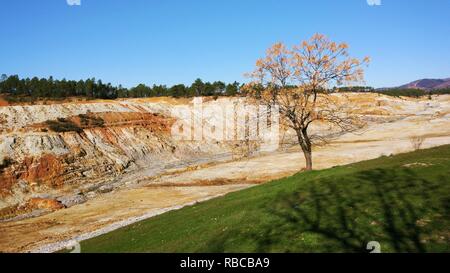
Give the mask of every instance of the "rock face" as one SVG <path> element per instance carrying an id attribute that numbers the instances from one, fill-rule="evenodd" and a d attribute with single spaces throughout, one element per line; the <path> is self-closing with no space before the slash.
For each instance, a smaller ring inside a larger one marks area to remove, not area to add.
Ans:
<path id="1" fill-rule="evenodd" d="M 23 215 L 27 215 L 36 210 L 50 211 L 83 203 L 90 199 L 102 194 L 107 194 L 121 187 L 132 186 L 160 175 L 210 163 L 234 158 L 234 151 L 239 144 L 207 140 L 201 141 L 183 141 L 172 136 L 171 129 L 181 116 L 172 111 L 175 105 L 186 105 L 187 101 L 136 99 L 121 101 L 111 101 L 24 106 L 0 106 L 0 221 Z M 448 97 L 443 96 L 430 101 L 388 97 L 377 94 L 338 94 L 338 99 L 347 100 L 356 114 L 363 115 L 367 122 L 378 123 L 400 119 L 413 115 L 432 115 L 439 114 L 440 118 L 449 119 Z M 221 98 L 216 101 L 204 102 L 213 105 L 223 105 L 235 99 Z M 324 133 L 330 130 L 328 126 L 323 127 L 319 124 L 311 130 Z M 289 134 L 283 134 L 283 141 L 290 142 Z"/>
<path id="2" fill-rule="evenodd" d="M 47 194 L 53 199 L 60 198 L 68 206 L 81 202 L 85 198 L 77 195 L 92 196 L 98 193 L 107 193 L 124 183 L 123 179 L 128 174 L 135 180 L 140 179 L 144 169 L 146 176 L 156 175 L 170 164 L 181 163 L 223 153 L 227 150 L 220 145 L 202 145 L 198 143 L 178 142 L 171 137 L 170 130 L 176 118 L 169 115 L 171 105 L 164 103 L 152 103 L 135 100 L 96 103 L 22 106 L 10 106 L 0 107 L 0 209 L 24 204 L 32 198 L 41 194 Z M 70 195 L 79 197 L 70 199 Z"/>

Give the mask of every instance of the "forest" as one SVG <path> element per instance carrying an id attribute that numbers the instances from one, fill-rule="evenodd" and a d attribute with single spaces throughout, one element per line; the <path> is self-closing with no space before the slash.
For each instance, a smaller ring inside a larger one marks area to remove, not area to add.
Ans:
<path id="1" fill-rule="evenodd" d="M 221 81 L 209 82 L 205 82 L 200 79 L 195 80 L 189 87 L 183 84 L 177 84 L 170 87 L 163 85 L 158 85 L 148 86 L 143 83 L 131 88 L 126 88 L 121 85 L 115 86 L 110 83 L 105 83 L 94 78 L 79 81 L 62 79 L 58 80 L 50 76 L 49 78 L 21 78 L 17 75 L 8 76 L 3 74 L 0 79 L 0 94 L 4 94 L 5 99 L 12 102 L 36 100 L 39 99 L 64 99 L 70 97 L 81 97 L 97 99 L 135 98 L 169 96 L 175 97 L 214 96 L 235 96 L 240 92 L 241 84 L 237 82 L 227 84 Z"/>

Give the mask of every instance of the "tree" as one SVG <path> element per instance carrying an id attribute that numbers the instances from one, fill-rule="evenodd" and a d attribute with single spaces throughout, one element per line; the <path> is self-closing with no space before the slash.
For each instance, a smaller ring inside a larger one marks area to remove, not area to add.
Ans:
<path id="1" fill-rule="evenodd" d="M 193 91 L 194 96 L 201 96 L 205 94 L 205 85 L 202 80 L 198 78 L 198 79 L 194 80 L 196 81 L 191 85 L 191 88 Z"/>
<path id="2" fill-rule="evenodd" d="M 185 96 L 187 92 L 184 84 L 173 85 L 169 90 L 169 94 L 174 97 L 177 98 Z"/>
<path id="3" fill-rule="evenodd" d="M 239 90 L 239 83 L 235 81 L 233 84 L 228 84 L 226 87 L 226 88 L 225 92 L 227 96 L 236 96 L 238 94 Z"/>
<path id="4" fill-rule="evenodd" d="M 118 88 L 117 89 L 117 96 L 120 98 L 128 98 L 129 94 L 129 93 L 128 89 L 124 88 L 123 86 L 119 84 Z"/>
<path id="5" fill-rule="evenodd" d="M 283 43 L 277 43 L 268 49 L 265 58 L 257 60 L 255 71 L 248 75 L 254 80 L 245 86 L 245 91 L 248 96 L 255 99 L 260 103 L 271 105 L 277 104 L 282 118 L 286 125 L 295 131 L 298 143 L 302 149 L 306 162 L 306 170 L 312 170 L 313 165 L 312 158 L 312 146 L 314 142 L 324 141 L 323 136 L 317 135 L 312 136 L 309 130 L 311 123 L 318 122 L 326 123 L 342 132 L 352 131 L 361 126 L 361 122 L 356 117 L 351 115 L 337 99 L 330 95 L 330 87 L 362 81 L 364 74 L 362 66 L 369 62 L 368 56 L 361 61 L 348 56 L 348 45 L 344 43 L 337 44 L 321 34 L 316 34 L 307 40 L 289 50 Z"/>
<path id="6" fill-rule="evenodd" d="M 132 97 L 148 97 L 152 89 L 144 84 L 139 84 L 139 85 L 135 87 L 130 90 L 130 93 Z"/>
<path id="7" fill-rule="evenodd" d="M 224 82 L 220 81 L 216 81 L 212 84 L 213 86 L 213 95 L 223 95 L 225 93 L 226 85 Z"/>
<path id="8" fill-rule="evenodd" d="M 76 83 L 75 90 L 76 97 L 77 96 L 82 96 L 84 95 L 85 85 L 84 81 L 80 80 Z"/>
<path id="9" fill-rule="evenodd" d="M 94 92 L 95 78 L 91 78 L 93 79 L 87 79 L 85 83 L 85 96 L 88 97 L 94 97 Z"/>
<path id="10" fill-rule="evenodd" d="M 153 85 L 153 93 L 157 95 L 155 96 L 166 96 L 167 94 L 167 92 L 168 88 L 164 85 Z"/>

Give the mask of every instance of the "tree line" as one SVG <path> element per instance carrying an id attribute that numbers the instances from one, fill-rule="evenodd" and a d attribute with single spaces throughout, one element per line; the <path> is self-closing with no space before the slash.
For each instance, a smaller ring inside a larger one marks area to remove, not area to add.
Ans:
<path id="1" fill-rule="evenodd" d="M 36 99 L 42 98 L 61 99 L 69 97 L 83 97 L 95 99 L 135 98 L 164 96 L 177 97 L 212 96 L 234 96 L 240 93 L 241 84 L 237 82 L 227 84 L 221 81 L 209 82 L 205 82 L 200 79 L 195 80 L 191 85 L 177 84 L 170 87 L 163 85 L 158 85 L 148 86 L 143 83 L 131 88 L 126 88 L 121 85 L 114 86 L 110 83 L 104 83 L 100 80 L 94 78 L 76 81 L 63 79 L 57 80 L 50 76 L 49 78 L 20 78 L 16 75 L 8 76 L 4 74 L 0 78 L 0 94 L 6 94 L 6 97 L 11 99 L 25 97 Z"/>
<path id="2" fill-rule="evenodd" d="M 436 95 L 450 94 L 450 88 L 435 89 L 429 90 L 420 89 L 414 88 L 392 88 L 376 89 L 372 87 L 368 86 L 352 86 L 350 87 L 345 87 L 333 88 L 333 91 L 340 92 L 366 92 L 377 93 L 395 97 L 401 97 L 399 96 L 410 97 L 414 97 L 419 98 L 417 97 Z"/>
<path id="3" fill-rule="evenodd" d="M 100 80 L 94 78 L 76 81 L 63 79 L 57 80 L 50 76 L 49 78 L 20 78 L 16 75 L 8 76 L 4 74 L 0 76 L 0 94 L 5 94 L 5 98 L 11 102 L 22 101 L 33 101 L 39 99 L 62 99 L 70 97 L 82 97 L 94 99 L 138 98 L 167 96 L 179 98 L 183 97 L 206 96 L 235 96 L 241 94 L 242 85 L 237 82 L 226 84 L 220 81 L 210 82 L 204 82 L 200 79 L 195 80 L 191 85 L 178 84 L 168 87 L 165 85 L 158 85 L 148 86 L 143 83 L 131 88 L 126 88 L 121 85 L 114 86 L 110 83 L 104 83 Z M 331 92 L 372 92 L 379 93 L 391 96 L 402 96 L 417 97 L 438 94 L 450 94 L 450 88 L 444 89 L 427 91 L 418 89 L 388 89 L 378 90 L 369 86 L 353 86 L 347 87 L 332 88 Z"/>

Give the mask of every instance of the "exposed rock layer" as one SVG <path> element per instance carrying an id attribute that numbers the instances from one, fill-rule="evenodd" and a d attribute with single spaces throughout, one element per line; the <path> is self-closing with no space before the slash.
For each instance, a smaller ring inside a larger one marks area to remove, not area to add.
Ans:
<path id="1" fill-rule="evenodd" d="M 60 205 L 51 208 L 66 207 L 81 203 L 100 194 L 109 192 L 129 183 L 133 183 L 173 171 L 173 169 L 228 159 L 231 153 L 229 145 L 213 141 L 202 142 L 177 141 L 170 135 L 170 129 L 178 117 L 172 114 L 171 109 L 181 101 L 163 99 L 159 101 L 140 99 L 136 100 L 25 106 L 8 106 L 0 107 L 0 210 L 0 220 L 27 214 L 32 210 L 42 208 L 28 205 L 31 200 L 52 200 Z M 340 94 L 339 99 L 347 99 L 351 103 L 354 113 L 362 115 L 368 123 L 381 123 L 418 116 L 427 116 L 434 121 L 449 121 L 449 96 L 439 96 L 430 101 L 394 98 L 373 94 Z M 220 105 L 230 99 L 220 99 L 207 103 Z M 319 125 L 312 130 L 323 130 Z"/>

